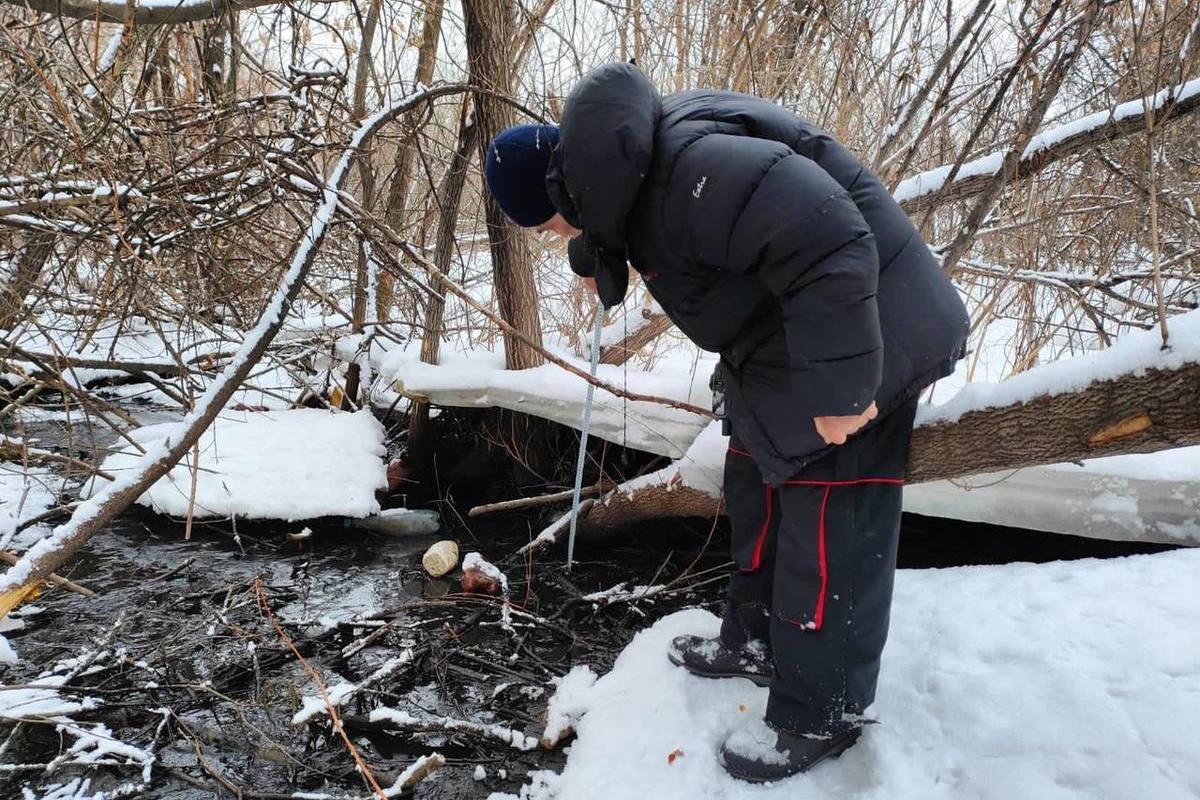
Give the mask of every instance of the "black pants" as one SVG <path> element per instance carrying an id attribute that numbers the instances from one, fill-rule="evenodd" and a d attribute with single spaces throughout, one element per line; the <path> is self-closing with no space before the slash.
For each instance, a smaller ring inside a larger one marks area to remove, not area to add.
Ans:
<path id="1" fill-rule="evenodd" d="M 794 733 L 821 733 L 846 713 L 861 714 L 874 700 L 881 655 L 888 632 L 902 501 L 902 486 L 916 404 L 914 399 L 810 465 L 781 486 L 766 485 L 752 458 L 732 438 L 725 466 L 725 498 L 732 525 L 732 555 L 735 563 L 721 635 L 726 645 L 737 646 L 752 638 L 769 644 L 777 674 L 772 684 L 765 718 L 775 726 Z"/>

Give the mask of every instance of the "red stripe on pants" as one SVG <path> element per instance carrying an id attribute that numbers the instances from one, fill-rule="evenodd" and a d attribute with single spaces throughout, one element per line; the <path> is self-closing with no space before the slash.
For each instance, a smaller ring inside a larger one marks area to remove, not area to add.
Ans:
<path id="1" fill-rule="evenodd" d="M 833 487 L 832 485 L 826 485 L 820 508 L 818 530 L 818 548 L 821 582 L 814 619 L 815 629 L 820 630 L 823 623 L 824 609 L 828 583 L 828 575 L 826 555 L 826 527 L 825 523 L 828 500 Z"/>
<path id="2" fill-rule="evenodd" d="M 772 487 L 768 484 L 765 488 L 766 493 L 765 504 L 766 506 L 764 518 L 759 535 L 756 542 L 752 557 L 751 564 L 748 568 L 740 570 L 743 572 L 754 572 L 758 570 L 761 564 L 762 551 L 768 534 L 772 517 Z"/>
<path id="3" fill-rule="evenodd" d="M 783 485 L 825 486 L 819 510 L 817 538 L 820 579 L 820 586 L 812 624 L 808 624 L 792 619 L 784 618 L 788 623 L 812 630 L 820 630 L 822 627 L 828 587 L 828 572 L 826 548 L 826 515 L 829 498 L 834 487 L 850 486 L 864 484 L 879 484 L 902 485 L 905 480 L 897 478 L 863 478 L 858 479 L 835 481 L 807 480 L 786 480 Z"/>

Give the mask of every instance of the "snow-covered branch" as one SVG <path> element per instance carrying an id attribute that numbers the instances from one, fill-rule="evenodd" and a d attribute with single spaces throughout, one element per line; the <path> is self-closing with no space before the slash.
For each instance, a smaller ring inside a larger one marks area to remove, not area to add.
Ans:
<path id="1" fill-rule="evenodd" d="M 178 24 L 205 20 L 223 16 L 228 10 L 239 11 L 265 6 L 282 4 L 283 0 L 225 0 L 219 3 L 212 0 L 144 0 L 136 4 L 110 0 L 0 0 L 10 5 L 52 15 L 103 22 L 131 23 L 135 25 L 153 25 Z"/>
<path id="2" fill-rule="evenodd" d="M 303 725 L 318 716 L 328 715 L 330 707 L 339 708 L 342 704 L 388 677 L 412 661 L 413 653 L 411 649 L 406 649 L 398 656 L 389 659 L 376 670 L 358 683 L 343 682 L 330 687 L 326 692 L 328 701 L 319 695 L 307 695 L 302 698 L 302 708 L 292 716 L 292 724 Z"/>
<path id="3" fill-rule="evenodd" d="M 460 733 L 480 737 L 499 742 L 520 751 L 529 751 L 538 748 L 539 740 L 535 737 L 526 735 L 520 731 L 501 725 L 480 723 L 444 717 L 428 717 L 420 718 L 399 710 L 387 707 L 373 709 L 369 716 L 369 721 L 387 729 L 417 732 L 431 732 Z"/>
<path id="4" fill-rule="evenodd" d="M 1029 178 L 1050 164 L 1105 142 L 1133 135 L 1144 130 L 1147 124 L 1147 106 L 1155 113 L 1154 125 L 1163 124 L 1181 119 L 1200 108 L 1200 77 L 1163 89 L 1146 99 L 1138 98 L 1049 129 L 1034 136 L 1026 147 L 1009 180 Z M 946 181 L 954 165 L 944 165 L 907 178 L 897 186 L 894 196 L 909 214 L 925 209 L 931 203 L 942 204 L 970 197 L 982 191 L 1001 167 L 1005 151 L 1001 149 L 962 164 L 949 186 Z"/>
<path id="5" fill-rule="evenodd" d="M 169 472 L 201 436 L 254 367 L 284 323 L 285 318 L 324 239 L 338 203 L 339 193 L 355 159 L 372 136 L 385 124 L 419 104 L 440 96 L 467 91 L 467 86 L 454 84 L 421 91 L 402 99 L 365 120 L 351 138 L 324 185 L 322 201 L 313 214 L 292 255 L 290 263 L 254 328 L 249 331 L 234 356 L 171 434 L 146 450 L 134 467 L 77 507 L 69 520 L 32 548 L 0 578 L 0 593 L 13 590 L 31 581 L 43 579 L 63 565 L 90 537 L 124 510 L 158 479 Z"/>

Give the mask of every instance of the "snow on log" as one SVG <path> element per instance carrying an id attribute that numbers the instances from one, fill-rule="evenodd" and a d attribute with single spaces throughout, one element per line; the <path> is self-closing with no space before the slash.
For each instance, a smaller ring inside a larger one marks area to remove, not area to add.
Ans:
<path id="1" fill-rule="evenodd" d="M 444 359 L 442 364 L 432 365 L 419 361 L 413 353 L 398 351 L 385 359 L 380 372 L 405 394 L 441 406 L 506 408 L 579 428 L 586 389 L 585 380 L 552 364 L 524 370 L 504 370 L 501 355 L 493 363 L 477 358 L 462 360 Z M 679 459 L 709 420 L 693 412 L 653 402 L 626 400 L 600 387 L 595 390 L 590 433 L 609 442 Z M 609 385 L 626 388 L 632 393 L 660 395 L 704 406 L 711 406 L 711 392 L 706 384 L 712 366 L 690 371 L 626 372 L 617 366 L 600 365 L 597 377 Z"/>
<path id="2" fill-rule="evenodd" d="M 143 0 L 137 3 L 129 3 L 118 0 L 0 0 L 10 5 L 56 16 L 101 22 L 130 23 L 134 25 L 156 25 L 189 23 L 224 16 L 227 11 L 239 11 L 270 5 L 280 5 L 283 0 Z"/>
<path id="3" fill-rule="evenodd" d="M 923 409 L 914 432 L 908 470 L 908 481 L 915 483 L 1121 454 L 1148 453 L 1200 443 L 1200 310 L 1169 319 L 1172 347 L 1162 350 L 1158 331 L 1137 331 L 1119 339 L 1110 349 L 1039 366 L 998 384 L 970 384 L 944 405 Z M 587 525 L 609 527 L 665 516 L 710 516 L 718 509 L 719 483 L 724 453 L 723 439 L 714 424 L 698 439 L 678 463 L 620 486 L 593 505 L 586 519 Z M 1158 536 L 1144 530 L 1142 538 L 1177 540 L 1192 529 L 1181 525 Z M 1074 532 L 1087 533 L 1084 525 Z"/>
<path id="4" fill-rule="evenodd" d="M 314 260 L 338 206 L 340 190 L 356 158 L 373 135 L 387 123 L 417 105 L 440 96 L 467 91 L 464 85 L 446 85 L 412 94 L 364 120 L 345 147 L 322 190 L 321 200 L 297 243 L 288 266 L 255 326 L 251 329 L 218 378 L 211 383 L 190 412 L 165 438 L 148 448 L 133 467 L 91 497 L 79 503 L 69 519 L 28 550 L 17 563 L 0 576 L 0 595 L 45 578 L 60 568 L 92 535 L 108 524 L 177 463 L 190 450 L 253 369 L 283 325 L 288 312 Z"/>
<path id="5" fill-rule="evenodd" d="M 182 517 L 191 512 L 195 518 L 228 517 L 292 520 L 308 519 L 328 515 L 364 517 L 380 511 L 374 490 L 387 488 L 383 427 L 370 412 L 340 413 L 319 409 L 296 409 L 266 412 L 224 411 L 198 441 L 200 454 L 193 504 L 191 453 L 135 501 L 160 513 Z M 128 447 L 107 457 L 101 468 L 116 477 L 137 466 L 138 454 Z M 147 449 L 174 431 L 174 422 L 143 427 L 132 432 L 130 437 Z M 93 478 L 80 493 L 86 498 L 102 488 L 107 481 Z"/>
<path id="6" fill-rule="evenodd" d="M 1143 98 L 1138 98 L 1044 131 L 1034 136 L 1025 149 L 1011 180 L 1019 180 L 1035 174 L 1047 165 L 1105 142 L 1135 134 L 1145 129 L 1147 121 Z M 1003 162 L 1004 150 L 999 150 L 963 164 L 950 185 L 944 184 L 954 165 L 944 165 L 902 180 L 893 195 L 907 213 L 913 214 L 924 210 L 932 203 L 941 204 L 963 199 L 981 192 L 988 184 Z M 1200 108 L 1200 77 L 1181 84 L 1163 89 L 1148 98 L 1151 109 L 1155 112 L 1154 121 L 1156 125 L 1180 119 Z"/>
<path id="7" fill-rule="evenodd" d="M 609 528 L 627 525 L 647 519 L 696 516 L 707 518 L 724 511 L 721 496 L 722 477 L 727 439 L 721 432 L 721 423 L 715 421 L 706 426 L 682 458 L 664 468 L 621 484 L 592 505 L 582 523 L 591 528 Z"/>
<path id="8" fill-rule="evenodd" d="M 1121 337 L 1108 349 L 1039 366 L 996 384 L 969 384 L 948 402 L 920 413 L 909 463 L 909 479 L 915 483 L 991 471 L 1125 453 L 1141 453 L 1200 443 L 1200 310 L 1169 318 L 1170 347 L 1163 349 L 1158 331 L 1137 331 Z"/>

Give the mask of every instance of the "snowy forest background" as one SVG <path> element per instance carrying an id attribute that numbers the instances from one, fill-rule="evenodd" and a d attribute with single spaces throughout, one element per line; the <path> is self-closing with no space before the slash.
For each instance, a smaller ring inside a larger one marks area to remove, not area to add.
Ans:
<path id="1" fill-rule="evenodd" d="M 498 305 L 530 337 L 581 351 L 593 305 L 563 266 L 563 252 L 509 228 L 491 259 L 478 168 L 481 130 L 524 119 L 554 119 L 576 78 L 599 63 L 633 58 L 666 92 L 702 86 L 751 92 L 776 100 L 826 128 L 887 179 L 974 305 L 976 342 L 999 340 L 1007 351 L 993 378 L 1110 341 L 1131 328 L 1151 328 L 1196 304 L 1197 219 L 1194 96 L 1175 98 L 1200 63 L 1196 3 L 918 4 L 694 1 L 609 3 L 544 0 L 526 7 L 510 2 L 280 5 L 144 4 L 125 25 L 99 20 L 126 17 L 123 3 L 73 6 L 74 19 L 4 9 L 3 251 L 7 275 L 0 327 L 88 341 L 112 323 L 155 332 L 170 353 L 209 337 L 208 353 L 190 352 L 181 360 L 197 380 L 180 383 L 181 399 L 204 382 L 199 355 L 217 361 L 256 321 L 312 212 L 325 177 L 360 120 L 426 87 L 473 83 L 509 99 L 503 103 L 457 90 L 420 103 L 374 135 L 343 185 L 344 198 L 298 299 L 306 315 L 323 314 L 327 329 L 406 342 L 422 339 L 428 356 L 439 339 L 489 347 L 500 337 L 491 322 L 453 297 L 443 310 L 403 269 L 418 269 L 399 242 L 417 250 L 483 303 L 494 306 L 495 269 L 514 276 L 517 291 Z M 1033 134 L 1144 98 L 1125 125 L 1106 121 L 1023 162 L 1001 186 L 961 180 L 977 158 L 1023 150 Z M 270 359 L 302 386 L 312 383 L 296 343 Z M 653 366 L 679 337 L 669 332 L 632 356 L 639 366 Z M 944 187 L 911 179 L 938 166 L 959 174 Z M 514 340 L 509 366 L 536 364 L 541 358 Z M 348 402 L 362 402 L 367 393 L 339 375 L 326 380 L 351 383 Z M 470 33 L 480 57 L 471 71 Z M 519 277 L 530 269 L 537 295 Z"/>
<path id="2" fill-rule="evenodd" d="M 1200 443 L 1200 211 L 1200 4 L 1195 0 L 1061 0 L 943 3 L 890 0 L 328 0 L 281 3 L 270 0 L 3 0 L 0 4 L 0 448 L 4 473 L 0 549 L 16 566 L 0 578 L 0 606 L 6 612 L 137 500 L 184 520 L 189 539 L 207 482 L 200 449 L 210 446 L 218 415 L 300 407 L 371 409 L 401 435 L 417 480 L 444 443 L 446 408 L 503 406 L 560 424 L 547 435 L 506 418 L 465 418 L 464 427 L 528 471 L 522 494 L 548 493 L 570 479 L 586 362 L 595 301 L 567 268 L 564 247 L 507 225 L 481 185 L 480 155 L 491 135 L 520 120 L 554 121 L 577 78 L 606 61 L 633 59 L 664 92 L 715 86 L 775 100 L 830 131 L 885 180 L 961 289 L 973 317 L 970 352 L 958 374 L 926 395 L 928 427 L 919 431 L 910 477 L 936 479 Z M 601 378 L 610 405 L 597 417 L 598 439 L 629 448 L 593 477 L 595 495 L 624 480 L 626 491 L 591 509 L 591 524 L 609 528 L 661 517 L 715 515 L 705 405 L 710 358 L 685 341 L 635 279 L 625 303 L 606 317 Z M 130 669 L 116 629 L 82 649 L 41 650 L 9 684 L 30 693 L 0 705 L 0 756 L 22 752 L 36 723 L 55 724 L 65 746 L 30 782 L 31 764 L 3 769 L 31 797 L 113 797 L 158 791 L 166 779 L 212 793 L 237 792 L 235 772 L 210 763 L 163 769 L 157 750 L 178 727 L 185 741 L 221 746 L 168 701 L 120 735 L 87 716 L 87 696 L 58 690 L 88 672 Z M 360 422 L 325 433 L 307 419 L 290 425 L 271 469 L 306 459 L 305 436 L 327 469 L 268 510 L 254 499 L 274 492 L 269 479 L 208 516 L 294 518 L 375 513 L 378 475 L 329 455 L 343 448 L 379 461 L 383 429 Z M 322 730 L 320 776 L 293 765 L 262 798 L 320 786 L 327 796 L 394 796 L 444 764 L 428 754 L 389 773 L 335 724 Z M 347 678 L 296 673 L 302 727 L 380 690 L 427 654 L 416 644 Z M 370 723 L 410 731 L 457 731 L 525 753 L 539 744 L 514 727 L 375 708 Z M 300 634 L 269 614 L 271 586 L 246 580 L 211 611 L 223 631 L 246 612 L 276 645 Z M 592 797 L 621 753 L 582 747 L 574 778 L 533 780 L 523 797 Z M 575 671 L 551 724 L 567 729 L 609 694 Z M 628 605 L 680 590 L 679 577 L 567 603 Z M 1106 595 L 1137 597 L 1111 569 L 1079 590 L 1082 606 L 1104 613 Z M 1167 523 L 1130 516 L 1157 541 L 1200 542 L 1196 515 Z M 1155 461 L 1150 477 L 1200 478 L 1195 447 Z M 1195 559 L 1125 573 L 1166 584 L 1195 577 Z M 21 427 L 51 402 L 59 429 L 48 446 Z M 1120 508 L 1071 509 L 1080 527 L 1109 525 Z M 1166 777 L 1162 796 L 1200 790 L 1195 771 Z M 1181 660 L 1163 656 L 1164 672 L 1200 669 L 1200 646 Z M 561 516 L 529 527 L 547 545 L 562 535 Z M 340 666 L 364 649 L 369 627 L 342 642 Z M 271 746 L 295 760 L 308 745 L 270 735 Z M 1155 600 L 1168 617 L 1191 605 L 1167 591 Z M 259 758 L 274 723 L 268 716 L 252 725 Z M 177 487 L 145 501 L 148 486 L 170 473 Z M 615 674 L 634 692 L 652 667 Z M 1014 577 L 1036 599 L 1044 589 L 1033 572 Z M 1004 580 L 978 575 L 978 594 L 1003 591 Z M 194 553 L 173 551 L 159 572 L 167 576 Z M 1104 352 L 1112 357 L 1076 368 L 1068 359 Z M 555 626 L 536 615 L 524 623 L 556 637 Z M 1111 647 L 1154 648 L 1130 633 Z M 164 440 L 149 424 L 183 420 Z M 619 715 L 589 741 L 616 737 Z M 504 595 L 504 624 L 524 612 Z M 1196 618 L 1185 616 L 1184 641 L 1195 644 Z M 1173 635 L 1166 624 L 1145 626 L 1145 637 Z M 944 510 L 959 499 L 938 495 L 926 508 Z M 1130 605 L 1112 623 L 1140 624 Z M 103 458 L 125 447 L 121 472 Z M 664 731 L 695 727 L 665 715 Z M 245 725 L 249 707 L 224 697 Z M 696 572 L 687 590 L 718 578 Z M 0 660 L 17 660 L 1 637 Z"/>

